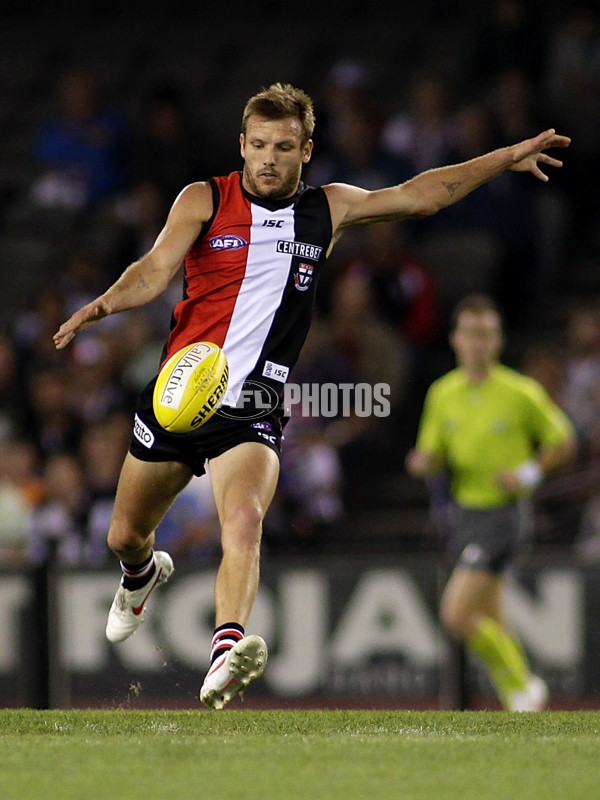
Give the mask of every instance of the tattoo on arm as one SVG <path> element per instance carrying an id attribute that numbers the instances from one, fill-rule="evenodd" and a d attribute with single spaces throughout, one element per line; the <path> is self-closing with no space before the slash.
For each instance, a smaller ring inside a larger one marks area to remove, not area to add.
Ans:
<path id="1" fill-rule="evenodd" d="M 137 288 L 140 289 L 148 289 L 149 287 L 144 278 L 140 274 L 138 281 Z"/>
<path id="2" fill-rule="evenodd" d="M 447 190 L 450 196 L 453 197 L 457 189 L 461 186 L 461 182 L 457 182 L 451 183 L 442 181 L 443 184 Z"/>

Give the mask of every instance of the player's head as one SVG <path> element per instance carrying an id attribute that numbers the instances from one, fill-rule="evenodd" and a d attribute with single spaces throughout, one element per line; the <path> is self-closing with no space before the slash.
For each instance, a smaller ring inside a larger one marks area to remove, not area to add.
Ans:
<path id="1" fill-rule="evenodd" d="M 465 368 L 484 371 L 498 360 L 503 343 L 502 319 L 499 309 L 488 295 L 478 294 L 473 294 L 463 297 L 452 311 L 450 341 L 455 352 L 458 363 Z"/>
<path id="2" fill-rule="evenodd" d="M 241 131 L 244 135 L 247 131 L 248 120 L 253 115 L 259 116 L 269 120 L 280 120 L 288 118 L 295 118 L 300 122 L 302 129 L 302 145 L 306 144 L 312 137 L 315 124 L 315 118 L 313 101 L 304 91 L 289 84 L 275 83 L 251 97 L 247 102 L 243 111 Z"/>
<path id="3" fill-rule="evenodd" d="M 254 194 L 265 197 L 280 198 L 291 196 L 296 190 L 301 176 L 302 166 L 310 160 L 313 144 L 311 139 L 315 122 L 313 102 L 305 92 L 288 84 L 276 83 L 258 93 L 249 99 L 244 108 L 240 138 L 241 153 L 244 160 L 243 176 L 245 187 Z"/>

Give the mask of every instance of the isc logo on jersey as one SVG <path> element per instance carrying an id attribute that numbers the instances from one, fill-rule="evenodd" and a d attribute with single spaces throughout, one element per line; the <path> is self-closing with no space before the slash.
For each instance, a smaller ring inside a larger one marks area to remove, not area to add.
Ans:
<path id="1" fill-rule="evenodd" d="M 196 429 L 206 422 L 215 412 L 223 400 L 228 384 L 229 370 L 226 357 L 221 348 L 211 342 L 198 342 L 186 346 L 169 358 L 160 371 L 155 386 L 153 397 L 153 406 L 156 419 L 165 430 L 174 433 L 186 433 Z"/>

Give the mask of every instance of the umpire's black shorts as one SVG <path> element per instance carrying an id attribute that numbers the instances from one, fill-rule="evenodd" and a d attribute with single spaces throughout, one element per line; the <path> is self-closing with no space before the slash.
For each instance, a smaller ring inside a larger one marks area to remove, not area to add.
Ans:
<path id="1" fill-rule="evenodd" d="M 206 461 L 216 457 L 237 445 L 246 442 L 257 442 L 271 448 L 280 458 L 284 424 L 288 421 L 282 410 L 277 409 L 253 418 L 224 416 L 218 412 L 199 428 L 189 433 L 180 434 L 167 432 L 158 424 L 153 409 L 153 394 L 156 377 L 142 391 L 138 399 L 129 451 L 134 456 L 142 461 L 153 462 L 174 461 L 186 464 L 196 477 L 204 474 Z"/>
<path id="2" fill-rule="evenodd" d="M 455 507 L 454 530 L 449 542 L 449 557 L 451 566 L 482 570 L 497 574 L 501 574 L 515 562 L 529 547 L 533 533 L 533 511 L 530 499 L 524 499 L 498 508 L 482 509 Z"/>

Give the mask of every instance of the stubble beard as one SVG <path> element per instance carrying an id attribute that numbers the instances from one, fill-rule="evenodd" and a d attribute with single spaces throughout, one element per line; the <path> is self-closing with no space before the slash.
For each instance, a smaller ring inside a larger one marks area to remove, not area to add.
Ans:
<path id="1" fill-rule="evenodd" d="M 300 179 L 301 171 L 295 174 L 290 175 L 279 187 L 275 186 L 266 190 L 260 187 L 248 168 L 244 165 L 243 174 L 245 182 L 249 188 L 250 192 L 258 197 L 276 200 L 291 197 L 297 190 Z"/>

